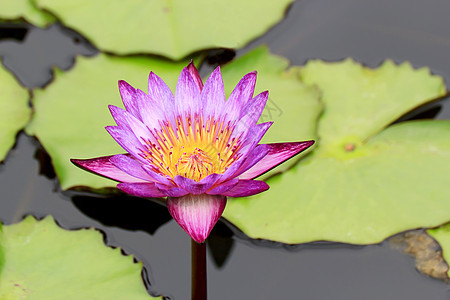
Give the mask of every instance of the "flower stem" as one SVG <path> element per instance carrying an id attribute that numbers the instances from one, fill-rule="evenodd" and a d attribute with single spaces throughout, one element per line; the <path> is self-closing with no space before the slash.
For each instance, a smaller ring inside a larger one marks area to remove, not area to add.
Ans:
<path id="1" fill-rule="evenodd" d="M 206 256 L 206 242 L 200 244 L 191 239 L 191 300 L 207 300 L 207 279 Z"/>

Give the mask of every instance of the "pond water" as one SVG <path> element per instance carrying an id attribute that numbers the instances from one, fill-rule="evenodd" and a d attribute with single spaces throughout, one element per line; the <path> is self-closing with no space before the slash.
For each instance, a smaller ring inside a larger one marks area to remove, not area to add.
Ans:
<path id="1" fill-rule="evenodd" d="M 387 242 L 370 246 L 355 246 L 332 243 L 317 243 L 293 246 L 263 241 L 253 241 L 225 222 L 220 222 L 209 239 L 208 282 L 209 298 L 215 300 L 246 299 L 450 299 L 450 285 L 419 273 L 414 267 L 414 259 L 391 248 Z M 63 228 L 95 227 L 103 230 L 107 245 L 119 247 L 143 261 L 145 266 L 144 277 L 152 294 L 161 294 L 177 300 L 188 299 L 190 294 L 190 240 L 171 218 L 163 206 L 146 200 L 130 197 L 101 197 L 81 192 L 61 192 L 52 172 L 48 159 L 38 142 L 22 133 L 0 170 L 0 188 L 3 194 L 0 203 L 0 219 L 7 224 L 18 222 L 26 213 L 41 217 L 50 213 Z M 429 66 L 433 72 L 443 76 L 448 84 L 450 77 L 450 20 L 447 15 L 450 5 L 449 1 L 385 0 L 376 1 L 364 0 L 309 0 L 295 2 L 289 10 L 286 19 L 263 36 L 236 53 L 240 55 L 262 43 L 267 43 L 273 52 L 289 58 L 293 64 L 303 64 L 307 59 L 318 58 L 335 61 L 349 56 L 369 66 L 377 66 L 383 59 L 390 58 L 398 62 L 409 60 L 417 67 Z M 41 86 L 52 80 L 51 65 L 65 69 L 70 68 L 76 55 L 94 55 L 98 52 L 80 36 L 57 25 L 43 31 L 23 24 L 10 25 L 2 24 L 0 30 L 0 52 L 4 65 L 14 72 L 23 84 L 29 87 Z M 445 99 L 418 110 L 409 116 L 450 118 L 450 103 Z M 207 72 L 207 66 L 201 72 Z"/>

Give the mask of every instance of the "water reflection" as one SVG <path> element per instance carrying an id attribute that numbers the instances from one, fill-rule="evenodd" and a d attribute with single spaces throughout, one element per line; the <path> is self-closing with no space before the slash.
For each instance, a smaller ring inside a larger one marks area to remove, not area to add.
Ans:
<path id="1" fill-rule="evenodd" d="M 102 225 L 135 231 L 140 230 L 148 233 L 152 235 L 163 225 L 172 219 L 166 207 L 157 200 L 138 198 L 126 195 L 112 196 L 86 195 L 74 195 L 70 197 L 75 207 L 88 217 L 101 223 Z M 208 248 L 216 267 L 221 268 L 227 260 L 233 248 L 234 240 L 232 239 L 233 233 L 223 222 L 218 222 L 208 239 Z"/>
<path id="2" fill-rule="evenodd" d="M 207 241 L 207 245 L 215 266 L 220 269 L 224 266 L 232 251 L 234 246 L 234 240 L 232 239 L 233 233 L 223 222 L 219 221 L 213 229 Z"/>
<path id="3" fill-rule="evenodd" d="M 166 207 L 154 201 L 125 195 L 101 197 L 97 196 L 76 195 L 71 197 L 73 204 L 83 213 L 87 216 L 107 226 L 111 226 L 129 230 L 141 230 L 153 235 L 158 228 L 170 220 L 171 217 Z"/>
<path id="4" fill-rule="evenodd" d="M 74 65 L 75 57 L 80 54 L 90 56 L 99 52 L 83 37 L 77 33 L 58 24 L 54 24 L 45 29 L 37 28 L 30 25 L 22 24 L 22 27 L 11 27 L 7 23 L 2 25 L 4 27 L 9 26 L 5 34 L 11 38 L 0 40 L 0 56 L 2 56 L 2 62 L 18 79 L 23 85 L 30 88 L 41 87 L 49 83 L 53 77 L 53 68 L 57 67 L 63 70 L 67 70 Z"/>
<path id="5" fill-rule="evenodd" d="M 0 23 L 0 40 L 10 40 L 23 41 L 28 32 L 28 25 L 21 23 L 17 24 L 11 23 Z"/>

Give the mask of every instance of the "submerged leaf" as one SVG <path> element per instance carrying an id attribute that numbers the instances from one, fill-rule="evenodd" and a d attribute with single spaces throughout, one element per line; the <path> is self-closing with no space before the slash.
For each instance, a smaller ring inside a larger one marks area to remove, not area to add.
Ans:
<path id="1" fill-rule="evenodd" d="M 265 193 L 243 199 L 230 199 L 223 215 L 252 238 L 268 239 L 288 243 L 301 243 L 319 240 L 326 240 L 360 244 L 377 243 L 394 234 L 411 228 L 437 226 L 448 220 L 450 213 L 450 193 L 447 174 L 450 167 L 450 121 L 422 121 L 401 123 L 377 133 L 396 119 L 413 108 L 443 95 L 445 89 L 442 78 L 430 75 L 427 70 L 414 70 L 407 64 L 396 66 L 387 61 L 380 69 L 370 70 L 348 60 L 340 63 L 315 62 L 308 64 L 301 72 L 303 80 L 310 84 L 316 84 L 323 92 L 324 112 L 319 120 L 319 136 L 318 147 L 291 170 L 268 180 L 271 188 Z"/>
<path id="2" fill-rule="evenodd" d="M 450 270 L 448 266 L 449 264 L 450 266 L 450 223 L 449 223 L 434 229 L 428 229 L 427 232 L 429 234 L 439 243 L 442 249 L 443 258 L 446 260 L 447 264 L 447 278 L 450 277 Z"/>
<path id="3" fill-rule="evenodd" d="M 0 65 L 0 87 L 2 92 L 0 96 L 0 104 L 1 108 L 0 113 L 0 161 L 4 160 L 10 148 L 14 145 L 17 133 L 26 125 L 30 118 L 31 110 L 28 104 L 29 95 L 28 91 L 19 84 L 12 74 L 11 74 Z"/>
<path id="4" fill-rule="evenodd" d="M 133 263 L 133 256 L 123 256 L 118 248 L 114 249 L 105 246 L 102 235 L 97 231 L 92 229 L 83 229 L 75 231 L 69 231 L 59 228 L 51 217 L 38 221 L 30 216 L 19 223 L 3 227 L 4 234 L 2 240 L 1 248 L 4 252 L 5 259 L 3 269 L 0 275 L 0 299 L 63 299 L 67 300 L 84 299 L 160 299 L 149 296 L 145 288 L 141 275 L 142 263 Z"/>
<path id="5" fill-rule="evenodd" d="M 442 256 L 442 252 L 439 248 L 439 244 L 424 231 L 426 230 L 412 230 L 394 236 L 388 239 L 389 243 L 393 248 L 401 251 L 414 257 L 416 268 L 421 272 L 431 277 L 438 279 L 445 280 L 448 278 L 447 274 L 448 266 Z"/>
<path id="6" fill-rule="evenodd" d="M 121 54 L 149 53 L 162 55 L 175 59 L 180 59 L 191 53 L 202 49 L 217 48 L 239 48 L 265 32 L 272 26 L 283 18 L 286 8 L 293 0 L 269 1 L 248 1 L 232 0 L 226 1 L 194 0 L 189 1 L 179 0 L 174 1 L 154 0 L 147 1 L 131 0 L 124 2 L 120 0 L 82 0 L 77 1 L 37 0 L 37 5 L 55 14 L 66 25 L 76 30 L 85 36 L 99 48 L 106 51 Z"/>

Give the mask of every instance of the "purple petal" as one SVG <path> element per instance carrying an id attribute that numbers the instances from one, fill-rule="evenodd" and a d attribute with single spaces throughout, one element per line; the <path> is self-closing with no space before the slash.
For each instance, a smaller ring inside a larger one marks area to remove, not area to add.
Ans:
<path id="1" fill-rule="evenodd" d="M 251 128 L 255 126 L 263 111 L 267 101 L 268 97 L 268 91 L 259 94 L 250 101 L 243 109 L 239 117 L 239 120 L 233 133 L 234 136 L 238 135 L 243 132 L 247 131 Z"/>
<path id="2" fill-rule="evenodd" d="M 118 144 L 135 158 L 143 163 L 147 163 L 148 162 L 142 155 L 141 145 L 140 141 L 138 141 L 136 137 L 130 130 L 124 129 L 120 127 L 110 126 L 105 127 L 105 128 Z"/>
<path id="3" fill-rule="evenodd" d="M 148 176 L 152 178 L 152 181 L 165 185 L 169 187 L 170 187 L 174 186 L 173 182 L 166 177 L 162 175 L 155 171 L 155 167 L 154 167 L 150 165 L 143 165 L 142 167 L 144 171 L 148 174 Z"/>
<path id="4" fill-rule="evenodd" d="M 267 131 L 271 126 L 274 122 L 268 122 L 264 123 L 258 124 L 250 129 L 244 139 L 244 142 L 242 146 L 238 151 L 239 155 L 246 156 L 252 151 L 261 140 Z"/>
<path id="5" fill-rule="evenodd" d="M 232 121 L 237 120 L 240 114 L 242 109 L 253 96 L 256 80 L 257 75 L 256 71 L 254 71 L 245 75 L 239 82 L 225 103 L 223 112 L 227 114 L 227 120 Z"/>
<path id="6" fill-rule="evenodd" d="M 165 185 L 157 183 L 155 183 L 155 184 L 159 191 L 160 191 L 164 194 L 169 197 L 179 197 L 187 195 L 189 192 L 182 188 L 176 187 L 169 187 Z"/>
<path id="7" fill-rule="evenodd" d="M 201 92 L 203 88 L 203 83 L 198 71 L 194 64 L 192 60 L 191 60 L 187 67 L 187 69 L 190 74 L 194 80 L 198 88 L 199 92 Z"/>
<path id="8" fill-rule="evenodd" d="M 225 95 L 224 86 L 221 73 L 220 71 L 220 67 L 217 67 L 211 74 L 207 80 L 201 94 L 201 104 L 203 108 L 203 115 L 206 119 L 211 116 L 217 120 L 225 102 Z"/>
<path id="9" fill-rule="evenodd" d="M 140 119 L 140 114 L 135 97 L 135 89 L 125 81 L 121 79 L 118 83 L 119 87 L 119 91 L 120 93 L 126 110 L 137 118 Z"/>
<path id="10" fill-rule="evenodd" d="M 184 68 L 179 76 L 176 88 L 175 95 L 175 105 L 178 116 L 182 116 L 184 121 L 184 117 L 189 115 L 193 117 L 197 113 L 199 112 L 200 98 L 200 93 L 198 88 L 193 78 L 190 74 L 186 67 Z"/>
<path id="11" fill-rule="evenodd" d="M 128 112 L 112 105 L 109 106 L 112 115 L 115 120 L 117 124 L 120 128 L 130 130 L 128 131 L 133 132 L 139 142 L 138 144 L 142 144 L 145 141 L 151 140 L 154 144 L 155 140 L 154 137 L 149 130 L 142 121 L 138 119 L 134 116 Z"/>
<path id="12" fill-rule="evenodd" d="M 269 189 L 269 185 L 263 181 L 251 180 L 239 180 L 239 181 L 234 187 L 227 191 L 223 193 L 222 194 L 222 195 L 232 197 L 244 197 L 254 195 L 265 191 Z"/>
<path id="13" fill-rule="evenodd" d="M 176 124 L 174 119 L 175 105 L 174 95 L 170 89 L 162 79 L 152 72 L 151 71 L 149 75 L 148 88 L 148 95 L 152 102 L 158 104 L 160 109 L 164 114 L 166 118 L 172 125 Z M 150 111 L 147 116 L 149 118 L 154 114 Z M 156 128 L 156 126 L 151 126 L 151 128 Z"/>
<path id="14" fill-rule="evenodd" d="M 166 114 L 164 106 L 164 103 L 158 103 L 152 98 L 144 92 L 138 89 L 137 88 L 136 95 L 136 100 L 141 113 L 141 120 L 148 128 L 153 129 L 160 129 L 160 121 L 168 120 L 169 119 L 173 120 L 173 114 Z M 170 106 L 169 104 L 165 106 Z"/>
<path id="15" fill-rule="evenodd" d="M 145 141 L 149 140 L 154 141 L 154 137 L 153 136 L 149 130 L 142 122 L 132 115 L 126 111 L 122 110 L 118 111 L 115 112 L 120 113 L 121 113 L 124 120 L 128 125 L 128 126 L 134 134 L 139 142 L 139 144 L 141 144 Z"/>
<path id="16" fill-rule="evenodd" d="M 246 157 L 245 161 L 244 161 L 236 172 L 236 173 L 231 176 L 236 177 L 240 175 L 246 171 L 251 168 L 260 161 L 268 154 L 271 149 L 270 145 L 264 144 L 260 144 L 255 147 L 249 154 L 244 157 Z"/>
<path id="17" fill-rule="evenodd" d="M 228 181 L 221 183 L 216 187 L 215 187 L 209 191 L 205 192 L 208 194 L 213 195 L 219 194 L 219 195 L 231 189 L 232 188 L 237 184 L 239 180 L 238 178 L 235 178 Z"/>
<path id="18" fill-rule="evenodd" d="M 228 168 L 222 175 L 222 180 L 224 181 L 230 178 L 234 177 L 234 175 L 241 167 L 245 160 L 249 157 L 249 153 L 251 153 L 257 145 L 267 131 L 274 122 L 265 122 L 267 123 L 262 123 L 255 126 L 248 132 L 246 140 L 240 149 L 239 149 L 237 154 L 241 157 L 230 166 Z"/>
<path id="19" fill-rule="evenodd" d="M 223 212 L 226 205 L 226 197 L 222 196 L 201 194 L 203 195 L 187 195 L 183 197 L 171 198 L 170 196 L 167 200 L 167 205 L 169 212 L 175 220 L 190 237 L 195 241 L 199 243 L 203 243 L 209 235 L 212 229 L 219 219 Z"/>
<path id="20" fill-rule="evenodd" d="M 119 183 L 117 186 L 118 188 L 128 194 L 139 197 L 150 198 L 154 198 L 165 197 L 165 194 L 160 191 L 156 188 L 155 183 L 151 183 L 145 182 L 147 183 Z"/>
<path id="21" fill-rule="evenodd" d="M 121 170 L 111 163 L 109 159 L 113 156 L 106 156 L 102 157 L 88 159 L 71 159 L 71 162 L 83 169 L 93 173 L 116 181 L 123 182 L 146 182 L 146 181 L 135 177 Z"/>
<path id="22" fill-rule="evenodd" d="M 152 99 L 158 103 L 160 103 L 164 106 L 173 104 L 174 102 L 174 97 L 172 92 L 165 82 L 153 72 L 150 72 L 149 76 L 148 85 L 148 94 Z"/>
<path id="23" fill-rule="evenodd" d="M 240 175 L 236 175 L 241 179 L 251 179 L 255 178 L 259 176 L 280 164 L 305 150 L 313 145 L 315 141 L 306 141 L 304 142 L 283 143 L 265 144 L 270 147 L 270 149 L 267 155 L 258 162 Z"/>
<path id="24" fill-rule="evenodd" d="M 108 107 L 110 111 L 113 118 L 118 126 L 121 127 L 128 129 L 131 129 L 127 121 L 127 119 L 125 116 L 125 110 L 122 109 L 113 105 L 109 105 Z"/>
<path id="25" fill-rule="evenodd" d="M 115 155 L 110 158 L 110 162 L 118 168 L 126 173 L 127 173 L 134 177 L 139 178 L 145 181 L 150 182 L 154 181 L 143 169 L 143 164 L 137 160 L 128 155 L 118 154 L 120 155 Z"/>
<path id="26" fill-rule="evenodd" d="M 196 195 L 205 193 L 221 176 L 222 175 L 216 174 L 211 174 L 209 175 L 198 182 L 192 179 L 190 179 L 180 175 L 175 176 L 174 179 L 175 183 L 180 187 L 184 189 L 190 193 Z"/>

